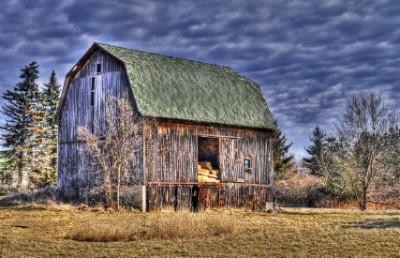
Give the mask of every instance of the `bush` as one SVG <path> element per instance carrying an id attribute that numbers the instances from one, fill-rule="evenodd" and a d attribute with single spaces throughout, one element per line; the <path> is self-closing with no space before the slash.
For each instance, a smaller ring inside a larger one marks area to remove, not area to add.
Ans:
<path id="1" fill-rule="evenodd" d="M 322 186 L 319 178 L 314 176 L 310 175 L 301 176 L 295 173 L 294 175 L 284 180 L 280 180 L 275 182 L 275 191 L 276 197 L 278 204 L 283 206 L 306 207 L 312 207 L 314 206 L 323 199 Z"/>
<path id="2" fill-rule="evenodd" d="M 15 206 L 27 203 L 33 203 L 31 202 L 41 203 L 48 202 L 46 201 L 50 199 L 52 200 L 56 200 L 58 196 L 58 191 L 56 186 L 55 185 L 51 185 L 45 187 L 24 192 L 18 193 L 11 193 L 4 196 L 0 201 L 0 206 Z"/>

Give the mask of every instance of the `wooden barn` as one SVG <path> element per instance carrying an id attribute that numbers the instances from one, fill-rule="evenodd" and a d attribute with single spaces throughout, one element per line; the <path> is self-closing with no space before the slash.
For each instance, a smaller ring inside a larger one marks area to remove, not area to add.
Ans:
<path id="1" fill-rule="evenodd" d="M 130 173 L 133 180 L 124 185 L 125 189 L 132 189 L 132 196 L 125 196 L 124 200 L 145 211 L 165 209 L 198 211 L 216 208 L 243 208 L 260 211 L 265 209 L 267 203 L 272 201 L 273 168 L 272 141 L 274 126 L 273 119 L 259 86 L 231 68 L 98 43 L 94 43 L 67 75 L 65 81 L 57 116 L 59 123 L 58 146 L 58 187 L 64 196 L 72 198 L 83 198 L 101 184 L 101 173 L 93 164 L 85 148 L 85 143 L 77 137 L 77 126 L 93 127 L 94 122 L 101 123 L 104 102 L 112 96 L 129 100 L 140 118 L 142 123 L 143 142 L 136 156 L 138 165 Z"/>

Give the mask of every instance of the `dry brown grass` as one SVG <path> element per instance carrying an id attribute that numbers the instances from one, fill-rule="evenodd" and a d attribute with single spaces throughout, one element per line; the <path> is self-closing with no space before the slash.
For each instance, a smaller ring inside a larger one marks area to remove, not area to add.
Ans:
<path id="1" fill-rule="evenodd" d="M 282 214 L 257 213 L 238 211 L 209 212 L 193 214 L 189 213 L 152 213 L 148 214 L 125 212 L 120 213 L 101 210 L 83 211 L 74 207 L 64 210 L 54 207 L 50 210 L 34 206 L 19 208 L 0 208 L 0 257 L 177 257 L 400 257 L 400 211 L 362 212 L 355 210 L 303 209 L 284 209 Z M 93 240 L 99 241 L 102 235 L 113 235 L 112 230 L 118 230 L 127 234 L 113 234 L 124 240 L 113 242 L 92 242 L 71 240 L 74 234 L 85 232 Z M 140 234 L 144 228 L 147 233 Z"/>
<path id="2" fill-rule="evenodd" d="M 224 214 L 206 214 L 180 213 L 164 214 L 161 216 L 139 216 L 133 221 L 129 213 L 118 214 L 118 220 L 113 216 L 101 218 L 93 221 L 82 223 L 72 230 L 65 238 L 80 241 L 98 241 L 102 242 L 123 241 L 131 241 L 161 239 L 169 240 L 180 239 L 207 238 L 214 236 L 226 234 L 234 234 L 236 231 L 236 226 L 235 219 Z"/>
<path id="3" fill-rule="evenodd" d="M 368 210 L 387 210 L 400 209 L 400 199 L 398 198 L 385 198 L 385 199 L 374 201 L 376 202 L 369 201 L 368 204 Z M 327 208 L 348 209 L 359 209 L 359 203 L 355 200 L 341 200 L 329 199 L 324 201 L 323 205 Z"/>

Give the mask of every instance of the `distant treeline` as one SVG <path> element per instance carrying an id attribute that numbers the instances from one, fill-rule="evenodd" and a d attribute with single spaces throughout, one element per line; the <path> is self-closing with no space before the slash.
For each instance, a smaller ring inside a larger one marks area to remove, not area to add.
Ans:
<path id="1" fill-rule="evenodd" d="M 302 160 L 302 166 L 308 168 L 311 174 L 319 179 L 319 187 L 314 180 L 308 180 L 299 179 L 300 183 L 294 185 L 291 178 L 284 185 L 281 181 L 277 186 L 277 191 L 284 200 L 288 195 L 290 199 L 307 196 L 310 202 L 314 202 L 323 195 L 323 198 L 354 199 L 358 202 L 360 209 L 366 210 L 368 201 L 381 201 L 387 199 L 399 198 L 400 194 L 400 131 L 398 123 L 399 114 L 397 108 L 386 104 L 380 95 L 372 91 L 368 91 L 352 95 L 348 100 L 345 112 L 335 125 L 336 131 L 335 135 L 324 132 L 317 124 L 310 138 L 311 144 L 305 149 L 310 156 Z M 285 176 L 278 173 L 278 177 L 284 178 Z"/>

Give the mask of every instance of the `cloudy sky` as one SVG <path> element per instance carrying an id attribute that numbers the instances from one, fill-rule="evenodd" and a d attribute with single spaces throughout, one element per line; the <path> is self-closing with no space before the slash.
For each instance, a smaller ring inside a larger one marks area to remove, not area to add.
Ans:
<path id="1" fill-rule="evenodd" d="M 308 145 L 308 137 L 317 123 L 328 132 L 334 132 L 333 124 L 345 107 L 346 98 L 357 91 L 370 89 L 381 92 L 386 101 L 392 104 L 400 105 L 400 2 L 393 0 L 303 0 L 233 0 L 229 1 L 215 0 L 190 1 L 170 0 L 93 1 L 73 0 L 54 1 L 46 0 L 0 0 L 0 93 L 12 88 L 19 79 L 20 69 L 34 60 L 39 61 L 41 77 L 39 83 L 46 82 L 52 69 L 56 71 L 59 81 L 63 82 L 65 74 L 95 41 L 222 65 L 230 66 L 261 85 L 269 106 L 284 132 L 293 143 L 291 150 L 297 157 L 304 154 L 304 146 Z"/>

